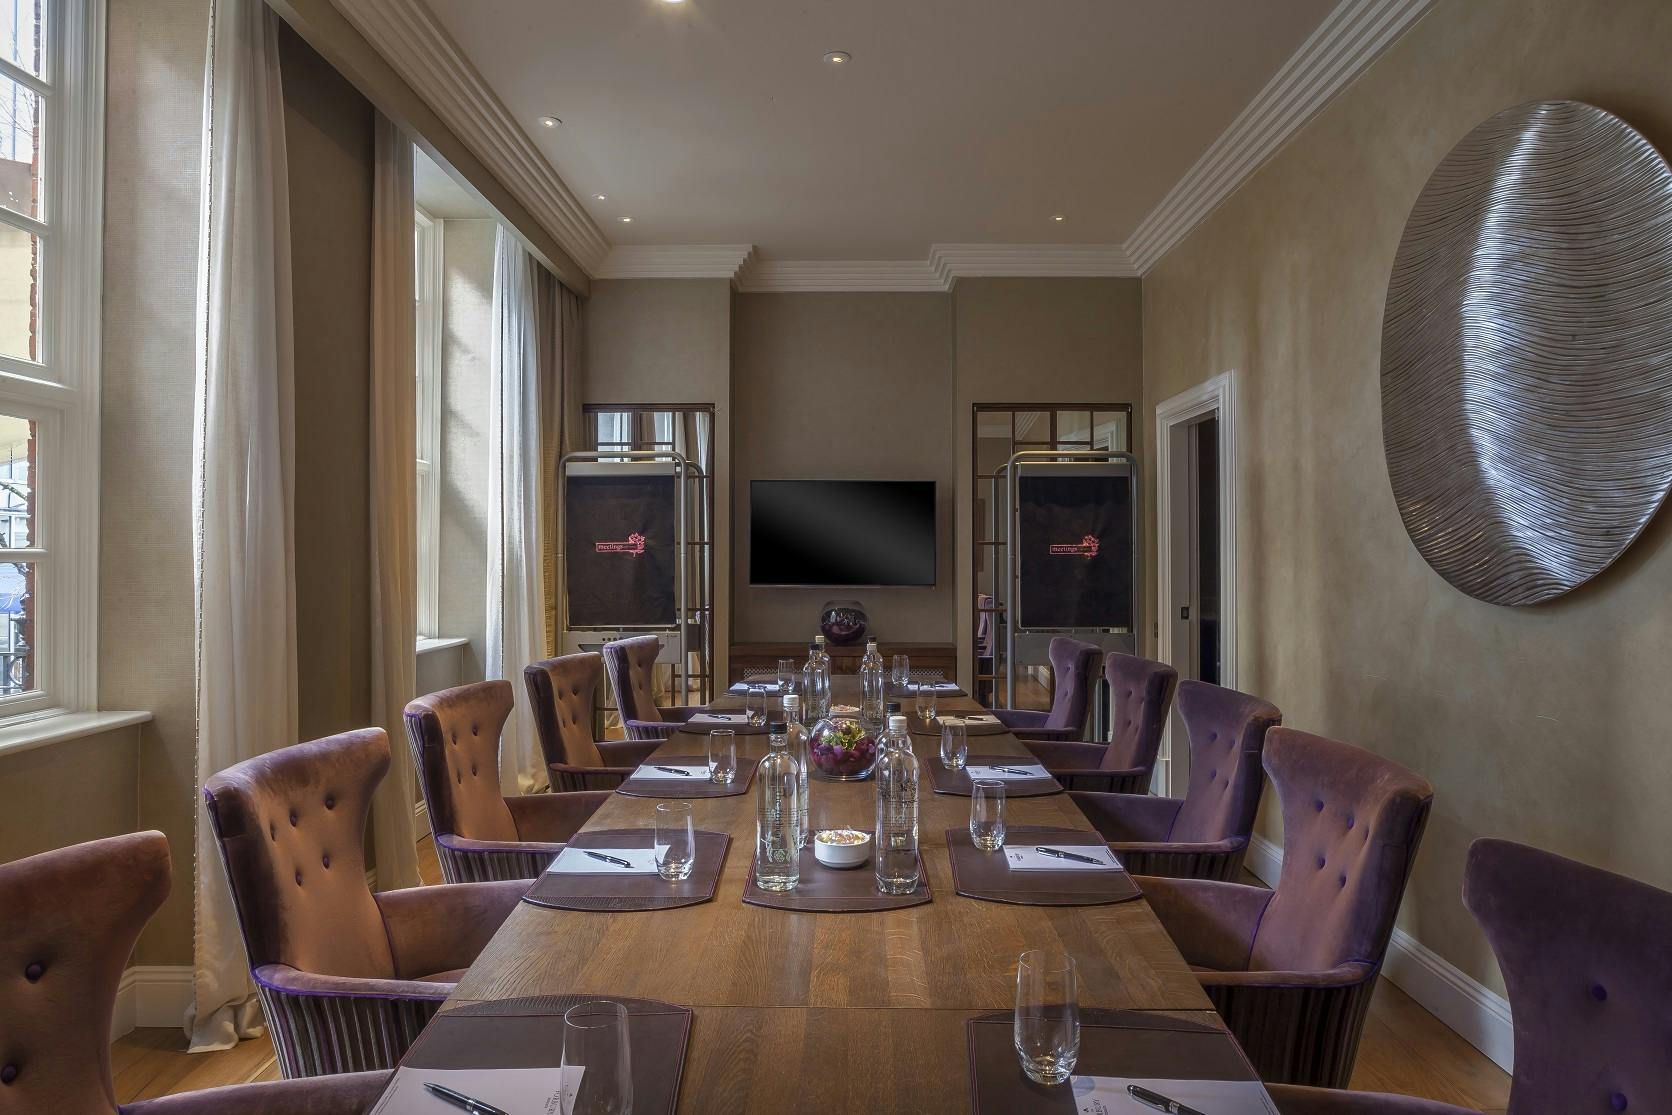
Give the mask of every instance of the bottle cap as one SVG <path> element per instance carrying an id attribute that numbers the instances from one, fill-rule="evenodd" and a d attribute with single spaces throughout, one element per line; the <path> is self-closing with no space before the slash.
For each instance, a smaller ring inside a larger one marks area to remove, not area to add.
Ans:
<path id="1" fill-rule="evenodd" d="M 888 716 L 888 727 L 890 731 L 895 731 L 902 732 L 906 731 L 906 717 L 896 713 Z"/>
<path id="2" fill-rule="evenodd" d="M 888 701 L 885 706 L 885 712 L 889 714 L 899 713 L 902 707 L 900 701 Z"/>
<path id="3" fill-rule="evenodd" d="M 770 733 L 780 733 L 786 731 L 786 721 L 784 717 L 781 713 L 774 713 L 769 716 L 768 723 L 768 728 Z"/>
<path id="4" fill-rule="evenodd" d="M 792 709 L 800 710 L 800 695 L 791 693 L 783 696 L 783 706 L 786 712 Z"/>

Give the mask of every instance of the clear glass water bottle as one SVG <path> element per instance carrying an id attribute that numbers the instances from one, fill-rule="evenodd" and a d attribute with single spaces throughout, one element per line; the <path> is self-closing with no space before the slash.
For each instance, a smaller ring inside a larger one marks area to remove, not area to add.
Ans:
<path id="1" fill-rule="evenodd" d="M 860 673 L 862 694 L 861 709 L 861 722 L 873 730 L 880 730 L 885 726 L 884 715 L 884 703 L 886 699 L 886 682 L 884 664 L 876 639 L 872 638 L 868 642 L 866 651 L 860 663 Z"/>
<path id="2" fill-rule="evenodd" d="M 775 714 L 769 721 L 769 752 L 761 761 L 757 773 L 757 831 L 755 873 L 755 884 L 765 891 L 782 892 L 795 890 L 800 878 L 800 836 L 798 808 L 800 774 L 799 765 L 789 750 L 786 724 L 782 716 Z"/>
<path id="3" fill-rule="evenodd" d="M 889 745 L 883 749 L 874 773 L 876 788 L 875 873 L 878 891 L 888 894 L 909 894 L 918 887 L 921 868 L 919 856 L 919 764 L 910 747 L 905 717 L 896 713 L 889 718 L 887 736 L 905 738 L 905 745 Z"/>
<path id="4" fill-rule="evenodd" d="M 810 847 L 812 837 L 809 786 L 808 728 L 802 723 L 799 695 L 791 694 L 784 697 L 784 708 L 787 748 L 797 762 L 799 770 L 798 797 L 799 847 Z"/>
<path id="5" fill-rule="evenodd" d="M 902 747 L 908 751 L 911 751 L 911 740 L 909 731 L 906 727 L 907 720 L 901 713 L 900 703 L 896 701 L 887 702 L 883 723 L 887 725 L 878 737 L 878 749 L 880 753 L 895 747 Z M 894 722 L 899 721 L 898 729 Z"/>
<path id="6" fill-rule="evenodd" d="M 810 643 L 808 657 L 802 669 L 801 695 L 803 699 L 803 717 L 808 722 L 814 722 L 828 715 L 830 691 L 830 658 L 822 649 L 822 636 Z"/>

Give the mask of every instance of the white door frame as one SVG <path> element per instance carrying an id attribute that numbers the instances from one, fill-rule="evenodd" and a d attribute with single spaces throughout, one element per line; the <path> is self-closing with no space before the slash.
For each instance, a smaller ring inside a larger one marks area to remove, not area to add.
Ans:
<path id="1" fill-rule="evenodd" d="M 1220 440 L 1219 465 L 1220 565 L 1220 683 L 1229 689 L 1237 686 L 1237 507 L 1236 376 L 1233 368 L 1156 405 L 1155 454 L 1157 473 L 1157 659 L 1175 665 L 1171 620 L 1177 606 L 1171 559 L 1173 524 L 1170 437 L 1174 428 L 1216 415 Z M 1174 794 L 1172 754 L 1171 717 L 1161 747 L 1159 790 Z"/>

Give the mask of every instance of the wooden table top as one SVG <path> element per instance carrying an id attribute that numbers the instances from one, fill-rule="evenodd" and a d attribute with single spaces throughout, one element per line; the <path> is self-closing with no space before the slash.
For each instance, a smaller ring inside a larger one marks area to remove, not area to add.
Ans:
<path id="1" fill-rule="evenodd" d="M 1014 962 L 1028 948 L 1064 949 L 1080 963 L 1081 1006 L 1211 1013 L 1210 1003 L 1144 899 L 1092 907 L 1033 907 L 976 901 L 955 894 L 944 832 L 968 823 L 969 798 L 932 793 L 924 775 L 919 839 L 934 898 L 928 905 L 877 913 L 801 913 L 745 905 L 740 899 L 753 856 L 755 795 L 691 800 L 696 826 L 733 836 L 714 901 L 678 909 L 623 913 L 564 911 L 523 905 L 513 912 L 457 987 L 450 1004 L 532 995 L 582 993 L 653 998 L 694 1008 L 695 1014 L 681 1095 L 681 1112 L 764 1111 L 801 1110 L 970 1111 L 963 1023 L 978 1014 L 1014 1007 Z M 874 784 L 813 781 L 810 797 L 816 827 L 842 823 L 869 830 L 874 822 Z M 1066 794 L 1007 801 L 1008 823 L 1088 827 Z M 649 827 L 656 800 L 615 794 L 590 820 L 586 828 Z M 971 753 L 1029 756 L 1019 741 L 1009 734 L 970 738 Z M 663 756 L 704 754 L 707 737 L 679 732 L 657 752 Z M 766 749 L 764 736 L 738 736 L 739 762 L 757 761 Z M 929 737 L 914 740 L 920 759 L 936 750 Z M 943 700 L 943 708 L 974 710 L 969 699 Z M 837 679 L 839 701 L 852 679 Z"/>

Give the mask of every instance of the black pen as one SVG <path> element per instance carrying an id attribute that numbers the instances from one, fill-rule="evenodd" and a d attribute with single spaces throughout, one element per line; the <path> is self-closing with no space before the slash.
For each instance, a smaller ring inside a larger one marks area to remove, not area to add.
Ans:
<path id="1" fill-rule="evenodd" d="M 1128 1092 L 1133 1098 L 1146 1105 L 1170 1115 L 1204 1115 L 1199 1111 L 1167 1097 L 1134 1084 L 1128 1086 Z"/>
<path id="2" fill-rule="evenodd" d="M 1096 858 L 1049 847 L 1040 846 L 1035 848 L 1040 854 L 1095 865 L 1105 865 L 1103 861 Z"/>
<path id="3" fill-rule="evenodd" d="M 435 1083 L 425 1083 L 425 1089 L 442 1100 L 472 1115 L 510 1115 L 504 1110 Z"/>
<path id="4" fill-rule="evenodd" d="M 584 854 L 595 859 L 625 868 L 632 868 L 632 863 L 630 861 L 617 857 L 593 851 L 583 849 Z"/>
<path id="5" fill-rule="evenodd" d="M 691 777 L 692 773 L 684 769 L 651 764 L 653 769 L 685 777 Z"/>
<path id="6" fill-rule="evenodd" d="M 1029 777 L 1034 777 L 1036 772 L 1028 770 L 1011 767 L 994 765 L 991 769 L 996 771 Z"/>

